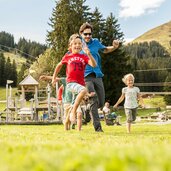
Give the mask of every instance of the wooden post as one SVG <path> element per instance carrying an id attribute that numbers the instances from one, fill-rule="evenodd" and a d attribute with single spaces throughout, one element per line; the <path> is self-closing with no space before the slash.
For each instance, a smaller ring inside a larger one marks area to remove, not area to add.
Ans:
<path id="1" fill-rule="evenodd" d="M 6 122 L 8 122 L 8 115 L 9 111 L 8 104 L 8 82 L 6 85 Z"/>
<path id="2" fill-rule="evenodd" d="M 48 119 L 50 117 L 51 111 L 51 102 L 50 98 L 51 90 L 49 83 L 48 84 L 47 88 L 48 96 Z"/>
<path id="3" fill-rule="evenodd" d="M 58 80 L 56 83 L 56 106 L 57 110 L 56 108 L 57 116 L 56 118 L 58 119 L 59 113 L 59 108 L 58 95 Z"/>

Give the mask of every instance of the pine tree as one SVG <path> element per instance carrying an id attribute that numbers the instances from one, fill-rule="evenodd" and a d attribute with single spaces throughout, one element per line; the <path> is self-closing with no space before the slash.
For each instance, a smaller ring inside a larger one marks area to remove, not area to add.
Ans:
<path id="1" fill-rule="evenodd" d="M 6 51 L 9 51 L 11 47 L 12 49 L 14 46 L 14 36 L 9 33 L 4 32 L 6 31 L 1 31 L 3 32 L 0 32 L 0 48 Z"/>
<path id="2" fill-rule="evenodd" d="M 17 69 L 15 60 L 14 59 L 12 64 L 11 71 L 11 78 L 10 79 L 14 81 L 13 86 L 16 86 L 17 84 Z"/>
<path id="3" fill-rule="evenodd" d="M 24 75 L 25 71 L 29 68 L 28 67 L 26 64 L 22 64 L 21 68 L 18 74 L 17 81 L 17 85 L 24 79 Z"/>
<path id="4" fill-rule="evenodd" d="M 165 95 L 164 98 L 164 100 L 167 105 L 171 105 L 171 95 Z M 171 73 L 169 72 L 165 82 L 171 82 Z M 164 89 L 164 91 L 169 92 L 171 91 L 171 87 L 169 86 L 165 86 Z"/>
<path id="5" fill-rule="evenodd" d="M 46 72 L 53 73 L 54 69 L 63 56 L 67 51 L 69 37 L 74 33 L 78 33 L 80 27 L 84 22 L 88 22 L 93 25 L 93 37 L 99 38 L 101 42 L 107 46 L 112 44 L 113 39 L 118 39 L 122 41 L 123 39 L 123 34 L 120 30 L 118 22 L 112 14 L 105 20 L 100 13 L 97 8 L 91 13 L 88 6 L 84 5 L 85 0 L 60 0 L 56 1 L 56 5 L 53 10 L 49 25 L 53 28 L 48 32 L 47 36 L 47 40 L 51 48 L 51 53 L 48 53 L 48 55 L 53 62 L 49 71 Z M 127 63 L 128 59 L 125 54 L 122 45 L 118 50 L 105 56 L 104 61 L 102 58 L 102 66 L 105 75 L 104 80 L 106 93 L 106 97 L 110 99 L 113 103 L 118 97 L 119 92 L 120 94 L 122 84 L 121 79 L 124 74 L 128 72 L 130 68 Z M 63 76 L 65 74 L 65 70 L 63 68 L 63 74 L 61 71 L 59 76 Z M 40 62 L 45 64 L 42 57 Z M 35 65 L 32 67 L 39 66 L 39 64 L 34 64 Z M 45 66 L 44 65 L 43 73 L 45 68 L 50 68 Z"/>
<path id="6" fill-rule="evenodd" d="M 100 39 L 101 39 L 102 34 L 103 35 L 105 20 L 102 15 L 99 11 L 98 8 L 95 8 L 94 13 L 93 11 L 92 16 L 89 22 L 90 22 L 93 27 L 93 37 Z"/>
<path id="7" fill-rule="evenodd" d="M 56 6 L 53 10 L 49 25 L 52 27 L 52 31 L 49 31 L 47 36 L 47 40 L 52 48 L 53 52 L 52 54 L 54 57 L 55 65 L 51 68 L 54 69 L 56 65 L 61 59 L 63 55 L 67 52 L 68 42 L 69 37 L 74 33 L 78 33 L 80 25 L 84 22 L 85 22 L 89 15 L 88 9 L 89 10 L 88 6 L 84 5 L 85 1 L 86 0 L 61 0 L 56 2 Z"/>
<path id="8" fill-rule="evenodd" d="M 5 70 L 5 58 L 3 54 L 4 53 L 0 53 L 0 86 L 4 86 L 6 83 L 5 82 L 5 78 L 4 74 Z"/>
<path id="9" fill-rule="evenodd" d="M 10 58 L 8 57 L 6 62 L 5 65 L 5 71 L 4 75 L 5 81 L 7 80 L 11 80 L 12 72 L 12 66 Z"/>
<path id="10" fill-rule="evenodd" d="M 128 63 L 128 58 L 125 53 L 124 49 L 122 47 L 122 43 L 120 43 L 120 47 L 118 49 L 111 53 L 107 54 L 102 54 L 102 68 L 104 75 L 104 83 L 105 87 L 106 99 L 109 100 L 113 103 L 119 98 L 121 92 L 121 88 L 123 87 L 122 79 L 123 75 L 130 72 L 131 70 L 130 64 L 129 66 Z M 123 41 L 123 34 L 120 30 L 120 24 L 119 26 L 118 21 L 112 14 L 106 19 L 105 28 L 104 26 L 103 43 L 106 45 L 111 45 L 113 40 L 116 39 Z"/>

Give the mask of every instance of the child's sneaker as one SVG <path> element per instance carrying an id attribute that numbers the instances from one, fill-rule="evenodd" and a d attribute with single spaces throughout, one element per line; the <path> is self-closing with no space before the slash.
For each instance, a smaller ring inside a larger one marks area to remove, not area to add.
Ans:
<path id="1" fill-rule="evenodd" d="M 74 129 L 75 129 L 75 124 L 72 124 L 71 128 Z"/>

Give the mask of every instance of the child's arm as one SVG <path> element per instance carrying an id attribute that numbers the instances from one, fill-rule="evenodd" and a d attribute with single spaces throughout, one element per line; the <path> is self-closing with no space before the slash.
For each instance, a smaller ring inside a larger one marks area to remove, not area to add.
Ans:
<path id="1" fill-rule="evenodd" d="M 45 75 L 41 75 L 39 78 L 39 80 L 44 80 L 44 81 L 48 80 L 52 80 L 52 76 Z"/>
<path id="2" fill-rule="evenodd" d="M 57 65 L 53 74 L 52 81 L 52 85 L 54 85 L 55 84 L 57 80 L 56 81 L 56 77 L 60 71 L 63 65 L 62 62 L 59 62 Z"/>
<path id="3" fill-rule="evenodd" d="M 145 107 L 143 99 L 140 93 L 138 93 L 138 99 L 139 103 L 142 107 L 143 109 Z"/>
<path id="4" fill-rule="evenodd" d="M 116 103 L 113 107 L 113 108 L 117 108 L 120 103 L 124 100 L 125 96 L 123 93 L 122 94 Z"/>
<path id="5" fill-rule="evenodd" d="M 91 54 L 89 49 L 87 48 L 89 47 L 86 47 L 83 49 L 85 53 L 86 53 L 89 58 L 88 64 L 93 67 L 96 67 L 97 63 L 96 65 L 96 62 L 94 58 Z"/>

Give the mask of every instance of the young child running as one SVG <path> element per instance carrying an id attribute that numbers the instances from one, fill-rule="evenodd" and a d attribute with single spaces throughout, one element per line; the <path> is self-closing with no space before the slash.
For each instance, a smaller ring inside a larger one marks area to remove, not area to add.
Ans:
<path id="1" fill-rule="evenodd" d="M 61 81 L 62 84 L 61 85 L 58 90 L 58 103 L 63 107 L 64 113 L 62 119 L 64 126 L 64 130 L 70 130 L 71 125 L 73 129 L 74 126 L 76 125 L 74 123 L 72 126 L 70 121 L 69 118 L 69 114 L 72 108 L 72 105 L 75 100 L 76 94 L 74 94 L 74 97 L 72 92 L 67 90 L 66 87 L 66 78 L 64 77 L 60 77 L 62 78 L 56 78 L 56 81 Z M 78 107 L 77 112 L 77 130 L 80 131 L 81 131 L 82 123 L 82 111 L 80 107 Z M 39 78 L 39 80 L 46 80 L 44 81 L 51 80 L 52 82 L 52 76 L 45 75 L 41 75 Z"/>
<path id="2" fill-rule="evenodd" d="M 62 59 L 57 65 L 54 72 L 52 80 L 52 84 L 54 84 L 56 79 L 56 77 L 60 71 L 63 65 L 66 65 L 67 86 L 66 88 L 72 92 L 78 94 L 76 98 L 72 109 L 70 115 L 70 121 L 73 123 L 75 123 L 76 116 L 76 112 L 79 105 L 84 96 L 86 95 L 87 91 L 86 87 L 85 86 L 84 76 L 85 66 L 88 64 L 93 67 L 97 66 L 96 65 L 96 62 L 90 52 L 88 48 L 86 47 L 82 50 L 86 53 L 84 54 L 80 54 L 83 45 L 80 37 L 78 34 L 74 34 L 70 37 L 69 42 L 69 49 L 70 53 L 65 54 L 65 55 Z"/>
<path id="3" fill-rule="evenodd" d="M 133 74 L 129 73 L 130 74 L 126 74 L 122 79 L 123 82 L 125 83 L 127 87 L 125 87 L 122 89 L 122 93 L 120 97 L 114 106 L 114 108 L 117 108 L 120 103 L 125 99 L 124 106 L 126 116 L 127 120 L 127 125 L 126 123 L 127 129 L 127 133 L 130 133 L 131 131 L 131 123 L 136 120 L 136 117 L 138 105 L 138 100 L 142 106 L 143 108 L 144 106 L 144 104 L 142 98 L 140 94 L 140 90 L 139 88 L 134 86 L 134 78 Z"/>
<path id="4" fill-rule="evenodd" d="M 76 97 L 77 97 L 77 94 L 73 94 L 72 92 L 67 89 L 66 88 L 66 79 L 61 79 L 62 83 L 62 98 L 64 109 L 64 115 L 63 119 L 64 129 L 66 130 L 70 130 L 70 127 L 72 127 L 72 129 L 75 129 L 75 123 L 71 125 L 70 118 L 69 120 L 70 113 Z M 81 131 L 82 125 L 82 120 L 83 114 L 82 107 L 79 105 L 76 112 L 77 124 L 77 130 L 80 131 Z M 92 93 L 89 93 L 85 95 L 89 97 L 90 97 L 94 95 L 93 91 Z"/>

